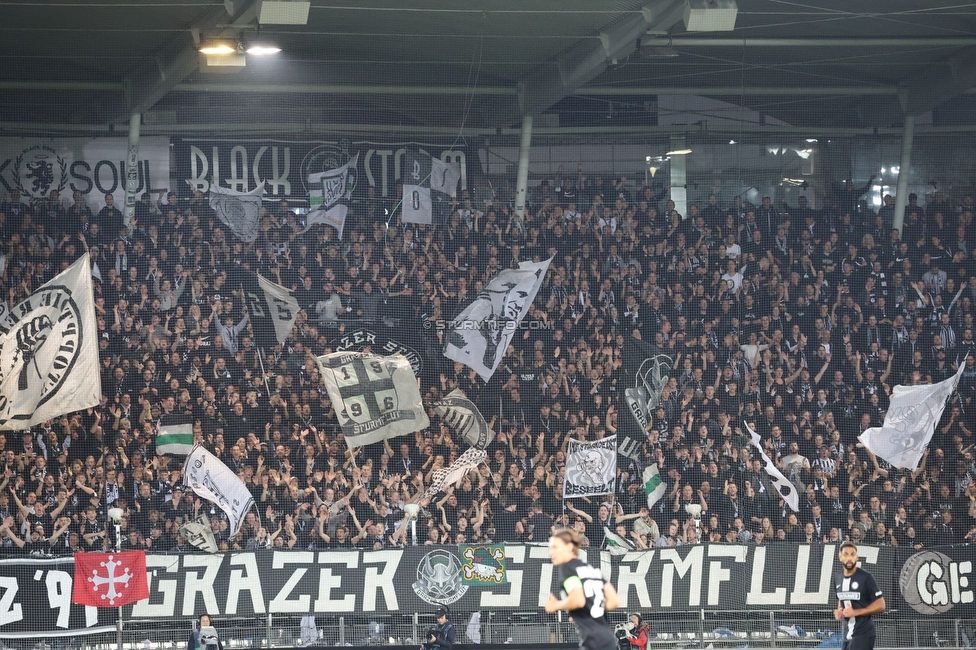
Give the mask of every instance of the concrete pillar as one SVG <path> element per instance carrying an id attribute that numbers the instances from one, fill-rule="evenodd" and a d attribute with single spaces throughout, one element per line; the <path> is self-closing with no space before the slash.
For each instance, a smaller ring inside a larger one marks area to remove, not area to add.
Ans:
<path id="1" fill-rule="evenodd" d="M 687 216 L 686 163 L 686 155 L 673 155 L 670 159 L 670 196 L 675 204 L 675 209 L 685 220 Z M 670 142 L 670 151 L 678 151 L 686 148 L 684 136 L 672 136 Z"/>
<path id="2" fill-rule="evenodd" d="M 519 220 L 523 220 L 527 196 L 528 170 L 530 158 L 531 142 L 533 119 L 531 115 L 524 115 L 522 125 L 517 174 L 516 201 L 515 209 L 516 215 Z"/>
<path id="3" fill-rule="evenodd" d="M 903 226 L 908 196 L 908 183 L 910 174 L 911 154 L 913 146 L 914 122 L 915 118 L 910 114 L 905 116 L 900 165 L 896 192 L 896 200 L 893 227 L 901 233 Z"/>
<path id="4" fill-rule="evenodd" d="M 131 231 L 131 224 L 134 218 L 136 195 L 138 184 L 138 163 L 141 117 L 141 113 L 135 112 L 130 117 L 128 136 L 128 148 L 126 164 L 125 196 L 124 200 L 123 223 Z"/>

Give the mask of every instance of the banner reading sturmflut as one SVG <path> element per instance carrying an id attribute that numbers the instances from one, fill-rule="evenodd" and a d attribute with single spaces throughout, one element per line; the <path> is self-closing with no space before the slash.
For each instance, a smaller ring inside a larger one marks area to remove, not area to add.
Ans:
<path id="1" fill-rule="evenodd" d="M 610 494 L 614 492 L 617 465 L 616 458 L 616 436 L 610 436 L 593 442 L 583 442 L 571 439 L 568 444 L 563 492 L 564 499 Z"/>
<path id="2" fill-rule="evenodd" d="M 183 471 L 185 485 L 189 486 L 195 494 L 214 503 L 228 515 L 230 535 L 236 534 L 243 522 L 244 516 L 254 503 L 253 498 L 244 482 L 226 465 L 202 446 L 196 445 L 186 458 Z"/>
<path id="3" fill-rule="evenodd" d="M 475 300 L 462 311 L 449 325 L 450 331 L 445 342 L 444 355 L 473 369 L 486 381 L 490 379 L 504 355 L 520 324 L 541 287 L 552 258 L 540 263 L 522 262 L 517 269 L 505 269 L 491 279 Z"/>
<path id="4" fill-rule="evenodd" d="M 401 356 L 384 357 L 358 352 L 341 352 L 317 357 L 323 380 L 349 447 L 358 447 L 401 435 L 410 434 L 428 427 L 430 423 L 423 405 L 416 377 L 408 360 Z"/>
<path id="5" fill-rule="evenodd" d="M 23 429 L 70 412 L 96 406 L 100 403 L 101 395 L 96 326 L 91 271 L 89 257 L 87 253 L 7 313 L 0 325 L 0 430 Z"/>

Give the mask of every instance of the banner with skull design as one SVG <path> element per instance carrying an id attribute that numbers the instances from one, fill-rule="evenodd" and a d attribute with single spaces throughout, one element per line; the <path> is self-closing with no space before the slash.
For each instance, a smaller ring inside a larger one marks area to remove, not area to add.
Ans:
<path id="1" fill-rule="evenodd" d="M 591 442 L 582 442 L 575 440 L 570 440 L 568 445 L 563 490 L 564 499 L 610 494 L 614 492 L 617 464 L 616 435 Z"/>

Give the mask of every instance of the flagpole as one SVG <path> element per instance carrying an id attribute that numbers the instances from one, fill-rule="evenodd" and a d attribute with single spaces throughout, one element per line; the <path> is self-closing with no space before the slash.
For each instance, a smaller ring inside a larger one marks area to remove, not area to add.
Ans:
<path id="1" fill-rule="evenodd" d="M 266 388 L 267 394 L 268 399 L 270 400 L 270 388 L 268 384 L 268 380 L 263 361 L 263 358 L 265 354 L 265 350 L 262 346 L 259 350 L 259 362 L 262 374 L 262 377 Z"/>
<path id="2" fill-rule="evenodd" d="M 121 526 L 122 510 L 118 508 L 111 508 L 108 513 L 109 517 L 115 524 L 116 533 L 115 544 L 115 551 L 121 554 Z M 123 609 L 121 605 L 117 608 L 117 650 L 123 650 Z"/>

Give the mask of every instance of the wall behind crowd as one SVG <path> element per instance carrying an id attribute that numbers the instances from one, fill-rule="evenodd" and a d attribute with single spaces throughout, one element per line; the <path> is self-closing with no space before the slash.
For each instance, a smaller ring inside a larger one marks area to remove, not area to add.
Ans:
<path id="1" fill-rule="evenodd" d="M 413 541 L 394 537 L 406 501 L 429 485 L 432 471 L 451 463 L 460 452 L 454 432 L 430 409 L 430 428 L 351 451 L 343 440 L 313 357 L 349 347 L 411 351 L 422 363 L 421 382 L 426 404 L 456 388 L 464 389 L 498 431 L 486 464 L 424 506 L 416 535 L 420 544 L 543 541 L 554 524 L 577 527 L 591 547 L 603 546 L 605 526 L 641 549 L 694 543 L 859 542 L 916 548 L 965 542 L 976 535 L 973 394 L 976 389 L 973 325 L 976 280 L 972 194 L 934 192 L 910 199 L 902 232 L 892 231 L 894 201 L 867 201 L 871 185 L 818 183 L 813 198 L 706 196 L 678 215 L 663 181 L 642 185 L 574 167 L 544 176 L 532 190 L 524 219 L 514 218 L 513 187 L 500 188 L 488 201 L 462 190 L 448 221 L 432 227 L 400 224 L 397 191 L 384 198 L 368 191 L 352 204 L 343 239 L 321 224 L 304 233 L 303 218 L 281 202 L 265 203 L 258 241 L 242 244 L 217 220 L 204 195 L 142 194 L 128 227 L 113 196 L 95 211 L 81 193 L 27 201 L 15 192 L 0 206 L 3 295 L 11 307 L 88 250 L 95 267 L 100 362 L 101 406 L 0 437 L 0 509 L 3 552 L 40 554 L 100 550 L 115 542 L 106 526 L 107 507 L 123 508 L 123 547 L 190 553 L 178 526 L 202 512 L 211 517 L 220 549 L 297 548 L 387 548 Z M 676 362 L 637 459 L 619 458 L 617 492 L 596 499 L 562 499 L 567 442 L 610 436 L 631 417 L 620 395 L 633 382 L 622 357 L 627 337 L 639 337 Z M 490 382 L 440 355 L 445 326 L 500 269 L 555 256 L 530 314 Z M 967 367 L 918 471 L 893 468 L 858 444 L 857 434 L 881 423 L 893 386 L 941 381 L 960 364 Z M 193 416 L 195 437 L 243 478 L 257 502 L 240 535 L 230 538 L 222 511 L 182 490 L 180 459 L 156 456 L 153 443 L 160 416 L 176 412 Z M 253 270 L 293 290 L 303 310 L 286 344 L 260 350 L 253 339 L 240 286 L 241 270 Z M 802 494 L 797 514 L 785 505 L 746 440 L 746 422 L 761 434 L 767 451 Z M 640 476 L 654 462 L 669 488 L 666 496 L 649 508 Z M 688 503 L 703 506 L 700 527 L 685 514 Z"/>

